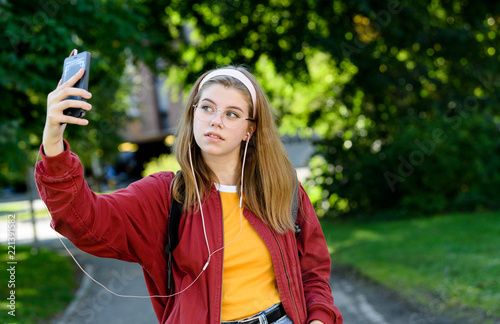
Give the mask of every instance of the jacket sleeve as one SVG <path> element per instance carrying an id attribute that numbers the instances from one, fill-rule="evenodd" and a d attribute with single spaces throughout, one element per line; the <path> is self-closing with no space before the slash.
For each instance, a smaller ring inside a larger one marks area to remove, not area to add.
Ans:
<path id="1" fill-rule="evenodd" d="M 152 260 L 153 251 L 159 240 L 165 233 L 168 214 L 169 196 L 169 185 L 174 173 L 160 173 L 147 177 L 111 194 L 96 194 L 91 191 L 84 179 L 83 168 L 76 154 L 72 153 L 67 142 L 65 140 L 65 151 L 57 156 L 51 157 L 45 156 L 41 147 L 42 162 L 37 162 L 35 176 L 40 196 L 47 206 L 52 216 L 51 226 L 58 232 L 66 237 L 80 249 L 96 256 L 112 258 L 144 264 L 144 260 Z"/>
<path id="2" fill-rule="evenodd" d="M 329 281 L 331 270 L 331 261 L 325 238 L 317 216 L 307 194 L 302 186 L 300 188 L 300 195 L 299 212 L 297 221 L 302 229 L 297 238 L 297 243 L 305 297 L 307 310 L 308 314 L 307 323 L 313 320 L 319 320 L 326 324 L 339 324 L 343 323 L 342 315 L 336 306 L 335 306 Z"/>

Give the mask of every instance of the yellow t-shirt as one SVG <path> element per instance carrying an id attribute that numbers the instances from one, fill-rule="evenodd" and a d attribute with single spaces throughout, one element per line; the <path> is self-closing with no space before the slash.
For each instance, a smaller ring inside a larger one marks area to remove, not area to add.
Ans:
<path id="1" fill-rule="evenodd" d="M 239 199 L 235 186 L 218 186 L 221 197 L 223 213 L 224 234 L 223 267 L 222 308 L 221 321 L 230 321 L 242 319 L 253 315 L 281 301 L 277 287 L 275 274 L 270 253 L 263 241 L 244 216 L 240 222 Z"/>

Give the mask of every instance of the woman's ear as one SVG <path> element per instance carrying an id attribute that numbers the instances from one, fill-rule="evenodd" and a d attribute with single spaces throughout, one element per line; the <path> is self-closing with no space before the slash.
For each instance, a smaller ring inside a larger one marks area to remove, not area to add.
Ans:
<path id="1" fill-rule="evenodd" d="M 248 139 L 252 136 L 255 129 L 255 126 L 250 126 L 244 138 L 243 137 L 243 141 L 248 141 Z"/>

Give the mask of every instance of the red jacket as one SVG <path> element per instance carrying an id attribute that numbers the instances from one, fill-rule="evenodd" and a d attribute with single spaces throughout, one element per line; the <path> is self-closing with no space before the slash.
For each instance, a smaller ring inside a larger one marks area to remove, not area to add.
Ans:
<path id="1" fill-rule="evenodd" d="M 41 152 L 43 159 L 36 166 L 36 179 L 41 197 L 45 202 L 52 216 L 52 227 L 84 251 L 97 256 L 139 263 L 143 268 L 145 279 L 150 295 L 171 295 L 167 288 L 167 263 L 164 249 L 167 237 L 168 214 L 170 207 L 170 184 L 174 176 L 173 172 L 160 172 L 140 180 L 112 194 L 95 195 L 84 180 L 83 169 L 78 157 L 69 150 L 69 145 L 65 142 L 66 150 L 58 156 L 48 157 Z M 297 239 L 292 231 L 284 235 L 277 234 L 250 212 L 245 210 L 244 215 L 262 238 L 270 252 L 276 275 L 277 285 L 286 313 L 294 323 L 307 323 L 315 318 L 326 323 L 343 323 L 341 313 L 334 305 L 331 290 L 328 281 L 330 274 L 330 258 L 323 233 L 308 196 L 301 186 L 298 222 L 302 230 Z M 221 314 L 223 250 L 212 255 L 209 265 L 197 281 L 183 293 L 169 298 L 151 298 L 155 312 L 160 323 L 220 323 Z M 179 231 L 179 243 L 174 252 L 175 262 L 173 266 L 175 292 L 179 292 L 192 283 L 200 273 L 208 258 L 200 213 L 182 215 Z M 221 200 L 214 185 L 203 205 L 208 240 L 212 251 L 223 246 L 223 226 Z"/>

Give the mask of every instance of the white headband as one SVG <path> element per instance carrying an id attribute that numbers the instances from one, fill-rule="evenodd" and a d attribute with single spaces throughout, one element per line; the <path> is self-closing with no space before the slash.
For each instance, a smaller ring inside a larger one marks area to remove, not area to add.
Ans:
<path id="1" fill-rule="evenodd" d="M 253 117 L 255 120 L 256 114 L 256 92 L 255 88 L 253 84 L 247 76 L 243 73 L 235 69 L 223 68 L 225 69 L 220 69 L 213 71 L 206 75 L 200 83 L 198 88 L 198 92 L 204 84 L 209 80 L 217 76 L 221 76 L 221 75 L 234 77 L 246 86 L 251 95 L 253 110 Z"/>

